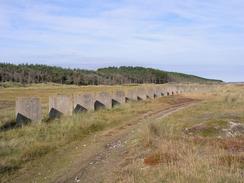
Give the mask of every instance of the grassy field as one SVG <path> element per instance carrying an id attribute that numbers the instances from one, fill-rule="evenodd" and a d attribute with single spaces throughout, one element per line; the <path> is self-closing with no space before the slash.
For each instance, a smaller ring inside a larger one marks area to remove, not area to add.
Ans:
<path id="1" fill-rule="evenodd" d="M 79 115 L 79 114 L 50 122 L 34 124 L 32 124 L 19 128 L 0 132 L 0 177 L 4 179 L 20 169 L 27 163 L 45 155 L 72 142 L 81 140 L 85 137 L 91 134 L 119 124 L 130 119 L 138 116 L 153 109 L 158 108 L 158 105 L 163 106 L 167 106 L 167 103 L 152 103 L 152 101 L 143 102 L 143 108 L 141 107 L 142 103 L 128 103 L 120 107 L 109 110 L 105 110 L 96 112 L 90 112 Z M 126 89 L 134 87 L 136 85 L 124 86 L 100 86 L 98 87 L 94 86 L 84 87 L 61 85 L 49 85 L 36 85 L 25 87 L 13 87 L 0 89 L 0 94 L 1 98 L 0 103 L 0 118 L 3 124 L 9 120 L 14 119 L 14 110 L 16 97 L 23 96 L 36 96 L 40 97 L 43 105 L 44 111 L 47 115 L 48 101 L 48 97 L 51 95 L 58 94 L 73 95 L 71 94 L 86 92 L 113 91 L 117 89 Z"/>
<path id="2" fill-rule="evenodd" d="M 143 161 L 139 158 L 135 158 L 133 162 L 117 174 L 118 178 L 118 182 L 173 182 L 178 183 L 187 182 L 192 183 L 221 182 L 240 183 L 244 181 L 244 89 L 244 85 L 227 85 L 219 88 L 214 92 L 206 94 L 199 94 L 184 95 L 187 97 L 204 100 L 199 104 L 194 106 L 180 111 L 161 120 L 151 121 L 138 137 L 140 140 L 133 148 L 138 157 L 143 156 Z"/>
<path id="3" fill-rule="evenodd" d="M 132 160 L 115 173 L 113 182 L 188 182 L 192 183 L 199 182 L 243 182 L 244 174 L 244 85 L 222 85 L 207 93 L 188 93 L 175 97 L 164 97 L 157 100 L 142 101 L 134 103 L 128 103 L 114 109 L 88 113 L 60 119 L 47 123 L 30 124 L 21 128 L 0 132 L 0 182 L 9 182 L 12 178 L 23 174 L 26 166 L 32 167 L 32 162 L 40 160 L 43 165 L 48 164 L 48 161 L 43 161 L 43 157 L 49 156 L 54 158 L 56 155 L 52 153 L 64 148 L 72 143 L 81 142 L 84 138 L 101 131 L 115 127 L 128 121 L 133 118 L 133 120 L 148 112 L 169 107 L 177 101 L 180 100 L 192 99 L 201 102 L 191 107 L 181 110 L 162 119 L 148 121 L 148 124 L 144 126 L 142 131 L 138 133 L 137 138 L 132 145 L 128 143 L 128 153 L 131 154 Z M 40 96 L 43 104 L 47 111 L 48 96 L 52 94 L 61 93 L 69 94 L 87 91 L 99 91 L 104 90 L 109 91 L 120 88 L 122 86 L 108 87 L 87 87 L 48 85 L 34 85 L 27 88 L 10 88 L 0 89 L 1 102 L 0 113 L 0 119 L 4 121 L 14 115 L 14 102 L 16 96 Z M 59 164 L 55 169 L 61 168 L 65 162 L 65 158 Z"/>

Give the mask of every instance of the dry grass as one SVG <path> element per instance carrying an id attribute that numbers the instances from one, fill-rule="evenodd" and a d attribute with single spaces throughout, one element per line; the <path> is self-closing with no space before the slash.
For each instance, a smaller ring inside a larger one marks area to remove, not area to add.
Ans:
<path id="1" fill-rule="evenodd" d="M 243 182 L 244 178 L 244 135 L 242 129 L 244 122 L 244 86 L 227 85 L 220 87 L 215 91 L 208 94 L 197 93 L 186 97 L 191 97 L 197 99 L 205 99 L 199 104 L 194 106 L 180 111 L 161 120 L 151 121 L 140 136 L 141 140 L 141 145 L 138 144 L 138 154 L 130 165 L 123 167 L 122 171 L 118 173 L 119 182 L 159 182 L 180 183 L 184 182 L 195 183 L 195 182 L 202 183 L 222 182 L 239 183 Z M 233 132 L 231 136 L 228 133 L 232 123 L 239 124 L 239 133 Z"/>
<path id="2" fill-rule="evenodd" d="M 30 163 L 34 160 L 44 156 L 72 142 L 79 141 L 91 134 L 122 123 L 132 118 L 138 117 L 145 112 L 152 111 L 156 109 L 169 106 L 179 102 L 184 102 L 190 98 L 204 101 L 199 105 L 180 111 L 162 120 L 150 121 L 144 132 L 141 136 L 138 146 L 142 146 L 143 152 L 137 150 L 135 158 L 116 175 L 118 178 L 116 182 L 194 182 L 242 182 L 243 178 L 243 139 L 241 135 L 231 138 L 226 136 L 226 132 L 221 129 L 229 129 L 229 122 L 244 123 L 244 87 L 226 86 L 218 87 L 218 93 L 213 91 L 207 95 L 202 93 L 197 93 L 183 97 L 167 97 L 153 102 L 149 101 L 136 103 L 130 103 L 111 110 L 106 110 L 78 115 L 68 118 L 63 118 L 47 123 L 30 124 L 22 128 L 14 129 L 0 133 L 0 180 L 7 180 L 24 167 L 26 163 Z M 17 96 L 37 96 L 41 98 L 46 113 L 47 109 L 48 96 L 58 93 L 69 94 L 90 91 L 109 91 L 117 89 L 121 89 L 121 86 L 86 87 L 47 85 L 36 85 L 25 88 L 10 88 L 0 89 L 0 118 L 2 123 L 14 117 L 14 101 Z M 127 86 L 124 88 L 135 87 L 133 86 Z"/>
<path id="3" fill-rule="evenodd" d="M 24 167 L 26 163 L 31 163 L 31 162 L 71 143 L 78 142 L 82 140 L 85 137 L 96 132 L 119 125 L 135 118 L 139 117 L 146 112 L 160 108 L 169 106 L 169 98 L 163 98 L 156 101 L 150 101 L 152 100 L 137 102 L 133 102 L 108 110 L 101 110 L 101 111 L 78 114 L 71 117 L 66 117 L 49 122 L 43 123 L 30 124 L 21 128 L 17 128 L 0 132 L 0 180 L 7 180 Z"/>

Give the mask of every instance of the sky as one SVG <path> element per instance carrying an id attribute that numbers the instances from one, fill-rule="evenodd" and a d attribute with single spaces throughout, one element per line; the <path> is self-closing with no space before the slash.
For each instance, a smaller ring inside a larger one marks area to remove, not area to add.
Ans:
<path id="1" fill-rule="evenodd" d="M 157 69 L 189 73 L 210 78 L 221 79 L 225 81 L 244 81 L 244 0 L 238 0 L 158 0 L 0 0 L 0 62 L 5 62 L 17 64 L 22 63 L 33 63 L 53 65 L 72 68 L 93 69 L 110 66 L 137 66 L 152 67 Z"/>

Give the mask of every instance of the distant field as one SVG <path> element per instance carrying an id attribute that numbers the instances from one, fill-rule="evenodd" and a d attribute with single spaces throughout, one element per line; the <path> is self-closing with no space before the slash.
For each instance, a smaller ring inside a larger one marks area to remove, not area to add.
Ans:
<path id="1" fill-rule="evenodd" d="M 15 101 L 17 97 L 33 96 L 41 98 L 41 102 L 43 106 L 43 113 L 46 115 L 48 112 L 48 101 L 49 96 L 55 95 L 58 94 L 71 95 L 79 93 L 88 92 L 112 91 L 113 91 L 121 89 L 123 89 L 122 90 L 134 87 L 138 85 L 128 85 L 102 86 L 103 85 L 97 86 L 87 86 L 65 85 L 55 84 L 49 83 L 51 84 L 35 84 L 25 87 L 14 87 L 0 88 L 0 124 L 13 120 L 15 117 Z"/>

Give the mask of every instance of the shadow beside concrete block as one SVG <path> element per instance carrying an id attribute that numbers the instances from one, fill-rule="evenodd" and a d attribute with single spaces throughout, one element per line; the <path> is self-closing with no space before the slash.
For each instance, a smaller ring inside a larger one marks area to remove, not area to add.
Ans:
<path id="1" fill-rule="evenodd" d="M 52 107 L 49 113 L 49 119 L 54 120 L 52 119 L 61 118 L 61 116 L 64 114 L 59 111 L 53 108 Z"/>
<path id="2" fill-rule="evenodd" d="M 147 95 L 146 97 L 147 99 L 151 99 L 151 97 Z"/>
<path id="3" fill-rule="evenodd" d="M 86 109 L 86 108 L 78 104 L 77 103 L 76 107 L 75 107 L 73 112 L 76 113 L 80 113 L 89 111 Z"/>
<path id="4" fill-rule="evenodd" d="M 107 108 L 106 107 L 104 104 L 99 101 L 96 100 L 94 104 L 94 107 L 95 111 L 103 109 Z"/>
<path id="5" fill-rule="evenodd" d="M 119 104 L 121 103 L 116 100 L 112 99 L 112 107 L 117 107 L 115 106 L 121 105 Z"/>
<path id="6" fill-rule="evenodd" d="M 130 102 L 134 102 L 138 100 L 139 99 L 134 99 L 126 97 L 125 98 L 126 103 Z"/>
<path id="7" fill-rule="evenodd" d="M 16 124 L 19 125 L 24 125 L 31 122 L 31 119 L 30 119 L 23 115 L 19 113 L 18 113 L 16 117 Z"/>
<path id="8" fill-rule="evenodd" d="M 137 99 L 138 101 L 142 101 L 143 99 L 142 98 L 138 96 Z"/>

